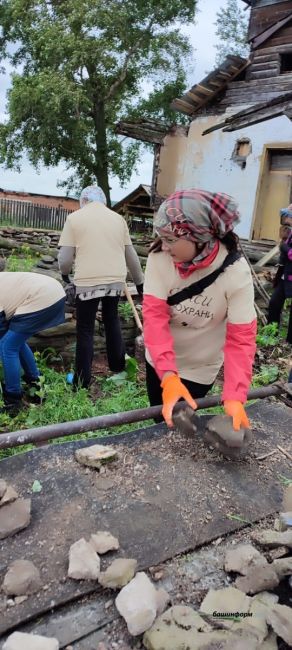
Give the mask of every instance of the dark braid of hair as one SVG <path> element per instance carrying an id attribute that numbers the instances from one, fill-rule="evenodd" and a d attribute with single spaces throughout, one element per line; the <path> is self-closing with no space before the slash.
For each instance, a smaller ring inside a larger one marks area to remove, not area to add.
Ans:
<path id="1" fill-rule="evenodd" d="M 234 232 L 230 231 L 220 239 L 220 242 L 224 245 L 229 253 L 234 252 L 239 250 L 239 238 Z"/>

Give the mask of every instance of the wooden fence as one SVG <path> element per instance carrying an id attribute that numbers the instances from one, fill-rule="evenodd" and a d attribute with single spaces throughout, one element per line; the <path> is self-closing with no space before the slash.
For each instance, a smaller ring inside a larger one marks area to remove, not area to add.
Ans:
<path id="1" fill-rule="evenodd" d="M 36 228 L 52 230 L 62 230 L 67 216 L 73 211 L 58 207 L 49 207 L 28 202 L 6 199 L 0 199 L 0 225 L 15 226 L 26 228 Z"/>

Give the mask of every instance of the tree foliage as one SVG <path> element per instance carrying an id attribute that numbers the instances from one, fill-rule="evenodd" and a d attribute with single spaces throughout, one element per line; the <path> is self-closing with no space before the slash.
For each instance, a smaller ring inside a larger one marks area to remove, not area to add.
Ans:
<path id="1" fill-rule="evenodd" d="M 239 1 L 241 0 L 227 0 L 226 6 L 221 8 L 216 14 L 217 18 L 216 23 L 216 35 L 219 40 L 216 46 L 217 53 L 216 58 L 216 64 L 219 65 L 225 59 L 228 54 L 238 55 L 244 57 L 248 56 L 249 52 L 249 47 L 247 43 L 248 19 L 248 13 L 240 8 Z"/>
<path id="2" fill-rule="evenodd" d="M 133 114 L 143 117 L 158 117 L 172 123 L 176 115 L 169 110 L 169 100 L 183 92 L 185 85 L 185 70 L 191 50 L 190 44 L 180 31 L 180 25 L 192 23 L 195 13 L 197 0 L 0 0 L 0 23 L 2 30 L 0 41 L 0 57 L 9 60 L 15 68 L 7 103 L 8 120 L 0 126 L 0 162 L 10 168 L 19 168 L 24 151 L 35 168 L 41 163 L 52 167 L 63 161 L 75 172 L 65 185 L 70 188 L 97 181 L 109 198 L 109 174 L 116 175 L 123 184 L 129 179 L 139 157 L 139 143 L 126 141 L 114 133 L 114 126 L 117 121 Z"/>

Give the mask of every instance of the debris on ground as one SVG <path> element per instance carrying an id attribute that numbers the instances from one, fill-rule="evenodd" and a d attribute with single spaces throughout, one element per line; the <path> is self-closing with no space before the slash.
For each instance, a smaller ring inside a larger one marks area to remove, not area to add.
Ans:
<path id="1" fill-rule="evenodd" d="M 59 643 L 57 639 L 51 638 L 46 638 L 42 636 L 36 635 L 17 632 L 14 632 L 7 640 L 4 644 L 3 650 L 59 650 Z"/>
<path id="2" fill-rule="evenodd" d="M 267 565 L 267 560 L 255 547 L 250 544 L 242 544 L 235 548 L 227 551 L 225 559 L 225 563 L 224 567 L 227 572 L 236 572 L 245 575 L 249 572 L 250 568 L 260 565 Z"/>
<path id="3" fill-rule="evenodd" d="M 137 560 L 133 559 L 119 558 L 113 561 L 106 570 L 105 572 L 101 572 L 99 578 L 99 582 L 103 587 L 108 588 L 114 588 L 124 587 L 134 576 L 136 571 L 137 565 Z"/>
<path id="4" fill-rule="evenodd" d="M 92 445 L 88 447 L 82 448 L 75 451 L 75 458 L 80 464 L 95 468 L 100 469 L 103 464 L 117 459 L 118 453 L 116 449 L 108 445 L 100 445 Z"/>
<path id="5" fill-rule="evenodd" d="M 126 586 L 122 588 L 115 601 L 116 607 L 120 614 L 126 621 L 129 633 L 134 636 L 138 635 L 143 633 L 151 627 L 157 615 L 157 593 L 155 588 L 151 581 L 148 577 L 145 572 L 139 572 Z"/>
<path id="6" fill-rule="evenodd" d="M 285 487 L 283 495 L 282 508 L 281 507 L 282 512 L 291 512 L 292 510 L 292 482 L 290 486 Z"/>
<path id="7" fill-rule="evenodd" d="M 4 505 L 0 508 L 0 540 L 15 534 L 28 526 L 31 518 L 31 499 L 23 499 L 19 498 L 11 503 Z"/>
<path id="8" fill-rule="evenodd" d="M 91 544 L 83 538 L 71 545 L 69 553 L 69 560 L 68 577 L 77 580 L 98 580 L 100 573 L 100 558 L 94 550 Z"/>
<path id="9" fill-rule="evenodd" d="M 13 502 L 18 498 L 18 494 L 15 489 L 11 485 L 7 485 L 5 481 L 2 482 L 6 484 L 6 486 L 1 496 L 1 489 L 0 492 L 1 497 L 0 500 L 0 507 L 6 504 L 12 503 Z M 3 490 L 3 485 L 2 488 Z"/>
<path id="10" fill-rule="evenodd" d="M 41 586 L 41 579 L 39 571 L 31 561 L 27 560 L 16 560 L 11 565 L 6 573 L 2 587 L 5 594 L 11 596 L 21 596 L 30 595 L 38 591 Z"/>
<path id="11" fill-rule="evenodd" d="M 292 549 L 292 529 L 284 532 L 278 532 L 274 530 L 262 530 L 262 531 L 251 533 L 251 538 L 260 545 L 269 547 L 286 546 Z"/>
<path id="12" fill-rule="evenodd" d="M 91 535 L 89 542 L 93 548 L 95 552 L 101 555 L 105 554 L 110 551 L 119 549 L 119 540 L 115 537 L 109 532 L 105 531 L 97 531 L 97 533 Z"/>

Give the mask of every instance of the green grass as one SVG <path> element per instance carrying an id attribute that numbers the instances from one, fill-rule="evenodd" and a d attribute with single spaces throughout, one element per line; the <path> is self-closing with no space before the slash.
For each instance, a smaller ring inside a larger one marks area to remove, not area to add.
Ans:
<path id="1" fill-rule="evenodd" d="M 20 249 L 14 250 L 7 259 L 6 264 L 5 270 L 12 272 L 29 272 L 35 265 L 38 260 L 39 256 L 26 245 L 22 245 Z"/>
<path id="2" fill-rule="evenodd" d="M 16 418 L 11 418 L 5 414 L 0 414 L 0 432 L 39 427 L 51 424 L 82 419 L 141 408 L 148 406 L 148 399 L 145 385 L 133 379 L 131 381 L 126 379 L 119 385 L 108 379 L 98 380 L 100 395 L 95 402 L 88 396 L 87 390 L 83 389 L 73 392 L 72 387 L 66 383 L 66 376 L 50 367 L 45 355 L 41 356 L 37 353 L 37 361 L 43 376 L 43 382 L 40 395 L 45 399 L 41 405 L 32 405 L 27 409 L 21 411 Z M 137 423 L 120 425 L 109 429 L 103 429 L 87 433 L 63 437 L 54 440 L 54 444 L 72 440 L 103 436 L 137 429 Z M 0 451 L 0 459 L 12 455 L 26 451 L 33 448 L 32 444 L 21 447 Z M 144 426 L 152 422 L 147 421 Z"/>

